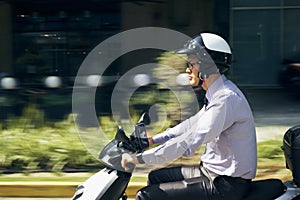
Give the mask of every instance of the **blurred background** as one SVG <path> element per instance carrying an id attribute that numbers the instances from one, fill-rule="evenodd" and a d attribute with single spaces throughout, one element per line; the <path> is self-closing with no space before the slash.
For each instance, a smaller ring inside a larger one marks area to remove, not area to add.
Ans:
<path id="1" fill-rule="evenodd" d="M 222 36 L 230 43 L 233 53 L 233 61 L 232 68 L 228 75 L 234 82 L 250 95 L 257 91 L 261 94 L 270 94 L 272 98 L 278 93 L 283 95 L 282 91 L 288 91 L 288 97 L 297 96 L 300 90 L 300 28 L 299 24 L 300 12 L 300 1 L 294 0 L 146 0 L 0 0 L 0 124 L 1 142 L 0 169 L 2 173 L 30 171 L 85 171 L 98 168 L 101 164 L 88 154 L 78 138 L 72 116 L 72 87 L 78 70 L 83 60 L 94 47 L 109 37 L 126 30 L 148 26 L 169 28 L 193 37 L 201 32 L 213 32 Z M 102 128 L 112 136 L 115 130 L 116 124 L 112 123 L 110 101 L 111 94 L 118 78 L 132 68 L 145 63 L 164 62 L 169 56 L 158 50 L 145 49 L 131 52 L 122 56 L 110 65 L 103 75 L 101 84 L 93 84 L 100 77 L 87 77 L 84 87 L 97 87 L 95 108 Z M 178 118 L 174 118 L 176 108 L 168 90 L 152 85 L 143 86 L 136 91 L 131 107 L 133 114 L 146 109 L 155 102 L 169 105 L 170 125 L 177 123 Z M 261 112 L 273 99 L 267 98 L 263 103 L 251 104 L 260 106 Z M 166 64 L 173 65 L 175 60 L 170 59 Z M 87 127 L 96 125 L 85 122 Z M 250 100 L 255 100 L 255 96 L 250 96 Z M 292 107 L 289 112 L 295 113 Z"/>
<path id="2" fill-rule="evenodd" d="M 227 0 L 143 0 L 42 0 L 0 0 L 0 52 L 1 110 L 0 119 L 6 119 L 10 113 L 17 116 L 29 99 L 34 99 L 45 112 L 46 117 L 52 120 L 60 119 L 70 112 L 70 96 L 74 79 L 78 69 L 86 56 L 94 47 L 110 36 L 129 29 L 147 26 L 164 27 L 179 31 L 192 37 L 201 32 L 215 32 L 229 41 L 233 51 L 233 64 L 230 74 L 231 78 L 240 86 L 271 87 L 285 86 L 290 87 L 299 87 L 300 56 L 299 51 L 300 42 L 298 38 L 300 33 L 300 27 L 297 20 L 300 16 L 300 2 L 296 0 L 253 1 Z M 160 52 L 154 50 L 130 52 L 114 62 L 105 73 L 108 77 L 106 82 L 112 82 L 131 68 L 144 63 L 155 61 Z M 100 106 L 99 111 L 109 112 L 109 106 Z M 110 88 L 101 88 L 103 95 L 109 94 Z M 287 65 L 288 70 L 284 69 Z"/>

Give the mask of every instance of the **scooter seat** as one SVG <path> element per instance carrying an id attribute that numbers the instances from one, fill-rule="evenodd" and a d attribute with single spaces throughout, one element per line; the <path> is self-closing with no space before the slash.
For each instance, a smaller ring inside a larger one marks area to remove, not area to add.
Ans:
<path id="1" fill-rule="evenodd" d="M 267 179 L 265 180 L 260 180 L 251 182 L 250 190 L 244 199 L 245 200 L 272 200 L 278 197 L 284 193 L 286 188 L 280 179 Z"/>

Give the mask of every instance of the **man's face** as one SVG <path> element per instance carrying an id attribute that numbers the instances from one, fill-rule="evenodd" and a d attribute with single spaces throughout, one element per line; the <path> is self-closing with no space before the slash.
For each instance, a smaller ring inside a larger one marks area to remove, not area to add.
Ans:
<path id="1" fill-rule="evenodd" d="M 198 86 L 200 80 L 199 77 L 199 66 L 200 68 L 199 60 L 196 55 L 192 54 L 190 55 L 188 55 L 187 62 L 188 66 L 187 64 L 186 73 L 187 73 L 189 78 L 189 82 L 191 86 Z"/>

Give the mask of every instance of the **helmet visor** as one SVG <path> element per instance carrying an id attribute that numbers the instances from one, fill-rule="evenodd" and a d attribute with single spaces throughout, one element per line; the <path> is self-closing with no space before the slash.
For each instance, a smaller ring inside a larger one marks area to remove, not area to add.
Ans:
<path id="1" fill-rule="evenodd" d="M 200 44 L 204 43 L 202 42 L 201 37 L 197 37 L 194 39 L 190 40 L 185 44 L 183 48 L 176 51 L 177 54 L 194 54 L 204 49 L 205 47 Z"/>

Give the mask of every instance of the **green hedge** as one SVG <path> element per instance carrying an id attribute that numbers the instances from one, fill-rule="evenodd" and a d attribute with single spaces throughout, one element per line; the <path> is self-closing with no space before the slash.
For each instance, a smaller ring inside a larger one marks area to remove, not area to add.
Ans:
<path id="1" fill-rule="evenodd" d="M 11 117 L 5 122 L 1 124 L 1 142 L 0 169 L 5 171 L 6 170 L 52 170 L 50 171 L 63 170 L 69 168 L 75 169 L 78 168 L 86 168 L 92 166 L 96 166 L 100 165 L 99 161 L 90 154 L 83 145 L 75 128 L 72 115 L 62 122 L 45 123 L 43 112 L 32 105 L 24 109 L 22 117 Z"/>

